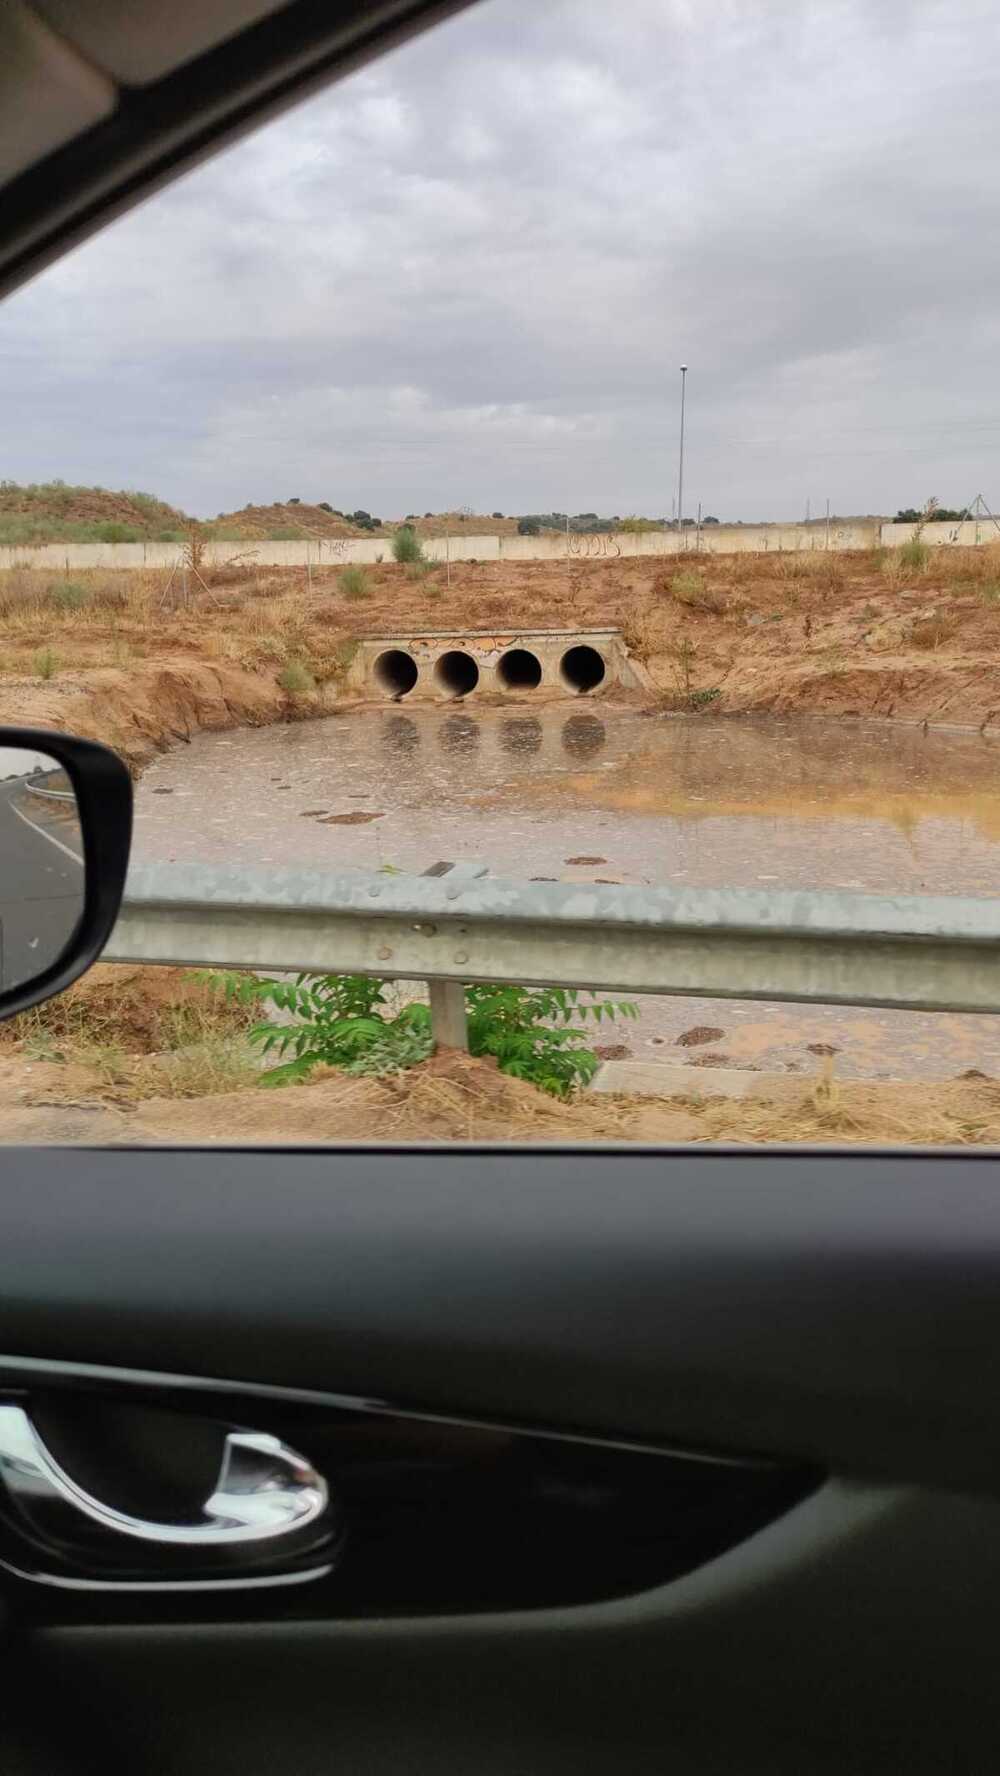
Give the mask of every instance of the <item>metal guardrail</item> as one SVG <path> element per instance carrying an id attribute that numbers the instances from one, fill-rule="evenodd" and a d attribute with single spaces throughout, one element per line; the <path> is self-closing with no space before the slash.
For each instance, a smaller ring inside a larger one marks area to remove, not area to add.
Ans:
<path id="1" fill-rule="evenodd" d="M 461 986 L 469 981 L 565 985 L 638 994 L 811 1002 L 965 1012 L 1000 1012 L 1000 898 L 871 896 L 863 893 L 670 888 L 507 881 L 474 873 L 475 866 L 440 876 L 252 870 L 197 865 L 137 866 L 129 874 L 125 904 L 104 956 L 110 961 L 238 967 L 258 970 L 347 972 L 431 982 L 433 1018 L 438 1039 L 461 1043 L 464 1027 Z"/>

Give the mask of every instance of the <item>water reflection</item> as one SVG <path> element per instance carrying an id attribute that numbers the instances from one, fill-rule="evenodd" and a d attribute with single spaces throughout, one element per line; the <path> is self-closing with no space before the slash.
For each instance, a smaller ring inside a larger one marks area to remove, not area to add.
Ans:
<path id="1" fill-rule="evenodd" d="M 443 720 L 438 732 L 438 740 L 442 751 L 451 756 L 468 756 L 476 752 L 480 742 L 480 730 L 478 722 L 468 715 L 453 715 Z"/>
<path id="2" fill-rule="evenodd" d="M 570 756 L 582 759 L 589 758 L 605 746 L 607 737 L 604 723 L 598 717 L 588 714 L 577 714 L 568 718 L 563 725 L 561 738 L 563 747 Z"/>
<path id="3" fill-rule="evenodd" d="M 420 741 L 419 729 L 414 721 L 406 716 L 396 715 L 385 718 L 383 726 L 383 740 L 387 749 L 404 755 L 411 755 L 419 749 Z"/>
<path id="4" fill-rule="evenodd" d="M 480 855 L 496 874 L 560 876 L 570 856 L 601 856 L 596 873 L 636 882 L 742 886 L 822 886 L 905 893 L 996 893 L 1000 887 L 1000 747 L 974 734 L 922 734 L 918 728 L 781 720 L 657 719 L 629 710 L 572 710 L 555 705 L 532 714 L 497 709 L 373 711 L 228 735 L 202 735 L 149 766 L 138 791 L 137 859 L 376 868 L 385 861 L 419 871 L 441 856 Z M 378 810 L 385 820 L 348 826 L 299 817 L 315 808 L 339 813 Z"/>
<path id="5" fill-rule="evenodd" d="M 516 755 L 523 755 L 536 753 L 541 749 L 543 741 L 543 731 L 541 722 L 535 717 L 523 717 L 521 718 L 505 718 L 500 724 L 499 743 L 505 752 Z"/>

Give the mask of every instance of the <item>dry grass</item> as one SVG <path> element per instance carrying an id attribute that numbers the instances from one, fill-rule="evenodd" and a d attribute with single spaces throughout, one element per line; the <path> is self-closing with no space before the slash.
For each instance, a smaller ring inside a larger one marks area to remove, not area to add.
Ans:
<path id="1" fill-rule="evenodd" d="M 131 1126 L 133 1139 L 271 1142 L 399 1141 L 596 1142 L 925 1145 L 1000 1145 L 1000 1082 L 975 1079 L 936 1084 L 836 1083 L 827 1072 L 803 1087 L 800 1098 L 776 1102 L 765 1095 L 740 1100 L 706 1097 L 643 1098 L 590 1094 L 563 1104 L 523 1083 L 500 1074 L 491 1064 L 445 1050 L 424 1065 L 390 1079 L 354 1079 L 333 1071 L 320 1071 L 305 1085 L 276 1092 L 260 1089 L 189 1102 L 147 1101 L 140 1105 Z"/>
<path id="2" fill-rule="evenodd" d="M 716 585 L 710 584 L 703 573 L 690 569 L 673 575 L 664 582 L 664 591 L 673 601 L 689 609 L 709 614 L 722 615 L 727 611 L 729 601 L 724 591 Z"/>
<path id="3" fill-rule="evenodd" d="M 672 620 L 662 605 L 649 600 L 620 607 L 616 614 L 616 620 L 626 647 L 637 660 L 644 663 L 656 654 L 663 653 L 669 644 Z"/>
<path id="4" fill-rule="evenodd" d="M 149 968 L 101 963 L 63 993 L 0 1025 L 0 1048 L 20 1048 L 43 1059 L 85 1060 L 92 1049 L 110 1049 L 133 1055 L 177 1050 L 197 1043 L 242 1037 L 255 1019 L 253 1009 L 225 1003 L 204 975 L 178 968 Z"/>
<path id="5" fill-rule="evenodd" d="M 923 650 L 937 649 L 954 637 L 958 633 L 959 625 L 957 619 L 936 615 L 914 621 L 910 627 L 907 639 L 913 647 Z"/>

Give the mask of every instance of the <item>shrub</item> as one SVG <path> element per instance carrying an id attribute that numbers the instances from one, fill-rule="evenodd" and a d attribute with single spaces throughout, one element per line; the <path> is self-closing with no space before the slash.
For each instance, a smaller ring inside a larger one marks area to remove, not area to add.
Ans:
<path id="1" fill-rule="evenodd" d="M 78 582 L 66 581 L 53 584 L 48 590 L 48 599 L 56 608 L 66 610 L 80 609 L 89 602 L 89 594 L 86 587 Z"/>
<path id="2" fill-rule="evenodd" d="M 541 533 L 541 524 L 539 519 L 532 517 L 523 517 L 518 520 L 517 529 L 519 535 L 538 537 Z"/>
<path id="3" fill-rule="evenodd" d="M 958 628 L 957 621 L 936 614 L 931 617 L 917 620 L 912 624 L 909 634 L 909 639 L 912 645 L 921 649 L 934 649 L 954 636 Z"/>
<path id="4" fill-rule="evenodd" d="M 353 601 L 364 599 L 370 595 L 367 576 L 363 567 L 359 565 L 351 565 L 342 571 L 338 579 L 339 590 L 345 599 Z"/>
<path id="5" fill-rule="evenodd" d="M 914 536 L 900 546 L 898 553 L 900 563 L 903 569 L 913 572 L 922 571 L 926 568 L 929 560 L 929 548 L 918 536 Z"/>
<path id="6" fill-rule="evenodd" d="M 97 540 L 109 543 L 128 543 L 142 540 L 141 533 L 136 527 L 114 521 L 98 523 L 95 528 Z"/>
<path id="7" fill-rule="evenodd" d="M 314 676 L 301 661 L 293 659 L 288 661 L 278 678 L 278 684 L 290 697 L 311 693 L 316 688 Z"/>
<path id="8" fill-rule="evenodd" d="M 529 1082 L 554 1096 L 567 1098 L 576 1087 L 590 1082 L 599 1064 L 597 1055 L 587 1046 L 582 1030 L 571 1028 L 573 1019 L 615 1022 L 618 1017 L 637 1017 L 637 1008 L 633 1003 L 589 1000 L 581 1005 L 579 991 L 563 988 L 526 988 L 514 985 L 476 985 L 465 988 L 470 1053 L 491 1056 L 496 1059 L 501 1071 Z"/>
<path id="9" fill-rule="evenodd" d="M 262 1076 L 262 1084 L 276 1086 L 304 1079 L 317 1064 L 337 1065 L 351 1072 L 393 1072 L 428 1057 L 432 1047 L 429 1007 L 410 1003 L 394 1016 L 389 1015 L 385 983 L 362 976 L 300 974 L 292 981 L 226 973 L 211 977 L 227 997 L 244 1005 L 269 1004 L 296 1021 L 256 1024 L 248 1034 L 264 1053 L 291 1057 Z M 576 1086 L 588 1083 L 600 1062 L 572 1020 L 614 1023 L 618 1017 L 636 1017 L 638 1008 L 630 1002 L 582 1000 L 576 990 L 492 985 L 465 988 L 470 1052 L 495 1057 L 501 1071 L 530 1082 L 552 1095 L 566 1098 Z"/>
<path id="10" fill-rule="evenodd" d="M 671 577 L 667 587 L 669 595 L 678 603 L 688 608 L 712 614 L 722 615 L 728 608 L 728 598 L 722 590 L 709 587 L 698 573 L 693 570 L 685 570 Z"/>
<path id="11" fill-rule="evenodd" d="M 423 562 L 423 553 L 422 546 L 414 530 L 408 525 L 402 525 L 395 533 L 392 540 L 392 553 L 396 562 L 402 564 L 416 564 Z"/>
<path id="12" fill-rule="evenodd" d="M 318 509 L 322 510 L 332 515 L 333 513 L 333 508 L 327 501 L 320 501 L 318 504 Z"/>
<path id="13" fill-rule="evenodd" d="M 50 680 L 55 676 L 59 668 L 59 657 L 51 647 L 44 647 L 36 652 L 33 658 L 33 665 L 36 675 L 43 680 Z"/>

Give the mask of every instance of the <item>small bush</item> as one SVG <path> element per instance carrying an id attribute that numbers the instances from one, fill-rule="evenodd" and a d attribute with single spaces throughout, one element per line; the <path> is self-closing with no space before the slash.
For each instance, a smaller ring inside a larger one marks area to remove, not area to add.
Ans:
<path id="1" fill-rule="evenodd" d="M 223 973 L 211 977 L 228 1001 L 244 1006 L 271 1004 L 293 1022 L 258 1023 L 249 1031 L 250 1040 L 282 1061 L 260 1078 L 263 1085 L 280 1086 L 306 1078 L 317 1064 L 335 1065 L 353 1073 L 386 1074 L 416 1064 L 432 1051 L 429 1006 L 412 1002 L 392 1017 L 384 982 L 360 976 L 300 974 L 291 981 L 241 974 Z M 467 986 L 465 990 L 470 1053 L 495 1057 L 501 1071 L 531 1083 L 554 1096 L 567 1098 L 576 1087 L 588 1084 L 599 1065 L 598 1057 L 572 1022 L 614 1023 L 618 1017 L 637 1017 L 635 1004 L 585 999 L 576 990 L 511 986 Z"/>
<path id="2" fill-rule="evenodd" d="M 921 649 L 934 649 L 953 637 L 959 628 L 956 620 L 937 615 L 928 618 L 916 620 L 912 625 L 909 634 L 909 639 L 912 645 Z"/>
<path id="3" fill-rule="evenodd" d="M 83 608 L 89 601 L 89 594 L 87 588 L 78 582 L 66 581 L 52 584 L 48 590 L 48 600 L 59 610 L 74 610 Z"/>
<path id="4" fill-rule="evenodd" d="M 807 558 L 803 551 L 781 555 L 775 565 L 774 570 L 777 577 L 783 580 L 794 580 L 806 578 L 810 571 Z"/>
<path id="5" fill-rule="evenodd" d="M 130 543 L 142 540 L 142 533 L 135 527 L 116 521 L 100 522 L 96 527 L 96 540 L 108 543 Z"/>
<path id="6" fill-rule="evenodd" d="M 363 567 L 359 565 L 351 565 L 343 570 L 338 579 L 338 585 L 341 595 L 349 601 L 357 601 L 371 596 L 367 575 Z"/>
<path id="7" fill-rule="evenodd" d="M 290 696 L 297 696 L 307 694 L 315 690 L 316 686 L 314 676 L 301 661 L 293 659 L 287 662 L 278 678 L 278 685 Z"/>
<path id="8" fill-rule="evenodd" d="M 404 525 L 397 530 L 392 539 L 392 553 L 396 563 L 412 565 L 421 563 L 424 559 L 421 542 L 411 526 Z"/>
<path id="9" fill-rule="evenodd" d="M 43 680 L 50 680 L 55 676 L 59 668 L 59 657 L 51 647 L 45 647 L 38 650 L 33 657 L 33 667 L 36 675 Z"/>
<path id="10" fill-rule="evenodd" d="M 929 563 L 930 553 L 928 546 L 922 542 L 919 537 L 914 536 L 902 545 L 898 552 L 900 563 L 903 569 L 910 572 L 923 572 Z"/>
<path id="11" fill-rule="evenodd" d="M 722 590 L 709 587 L 698 573 L 692 570 L 684 570 L 671 578 L 667 586 L 668 593 L 676 602 L 688 608 L 711 614 L 723 615 L 728 607 L 728 599 Z"/>

